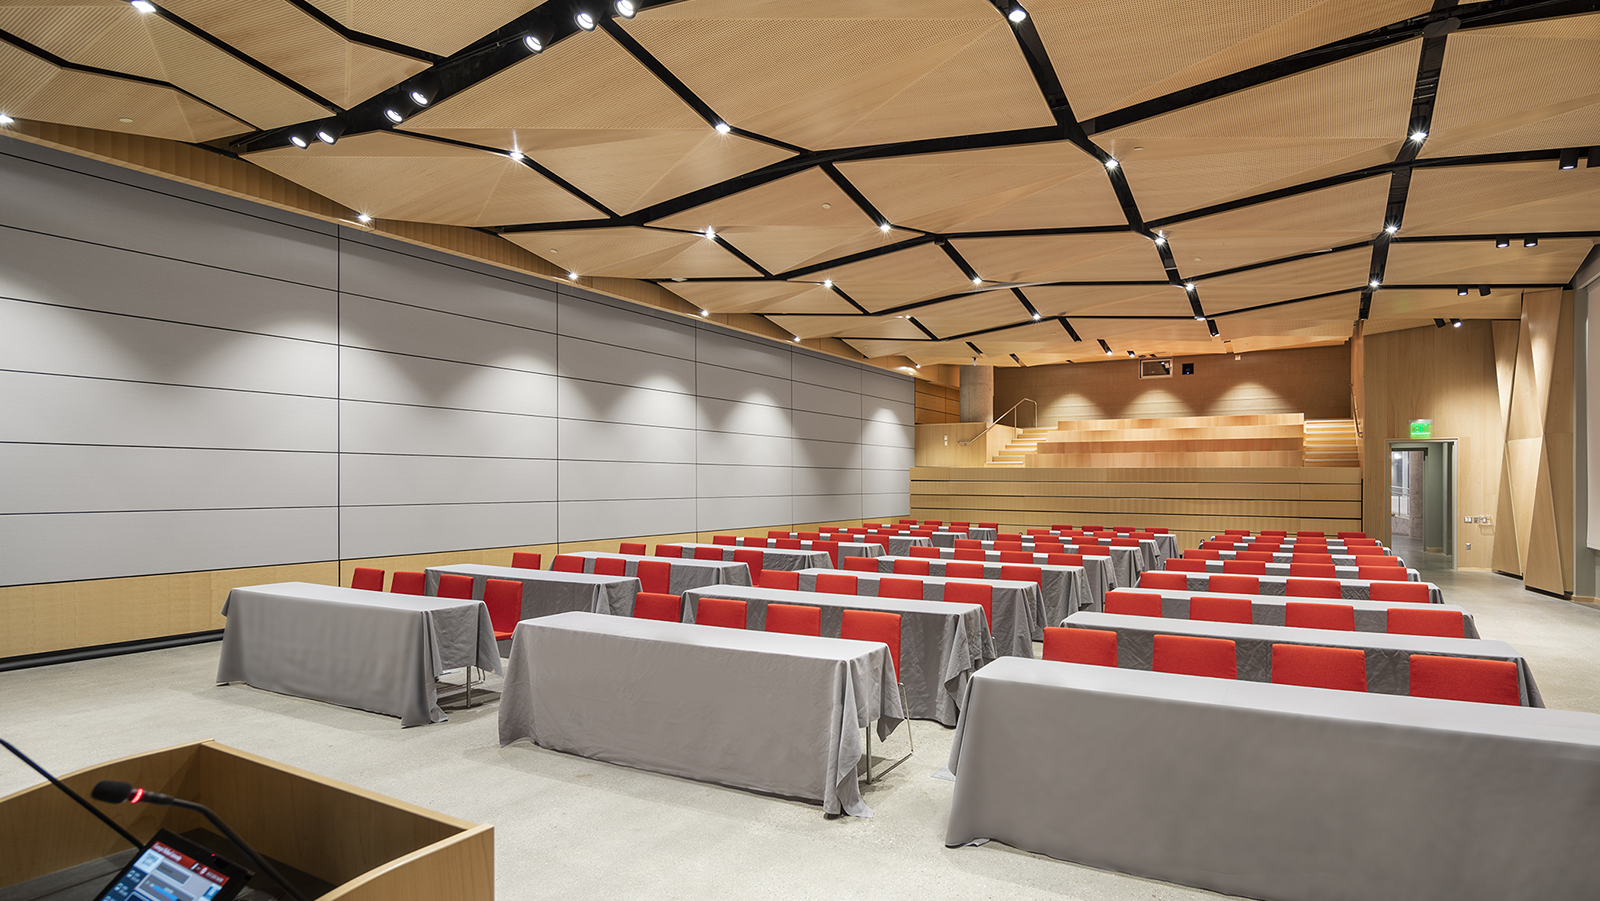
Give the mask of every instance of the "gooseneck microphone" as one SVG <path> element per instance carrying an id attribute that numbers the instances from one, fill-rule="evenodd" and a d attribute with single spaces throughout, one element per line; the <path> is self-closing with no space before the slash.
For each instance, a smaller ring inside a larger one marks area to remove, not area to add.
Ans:
<path id="1" fill-rule="evenodd" d="M 252 862 L 281 886 L 298 901 L 310 901 L 211 810 L 203 805 L 161 793 L 151 792 L 126 782 L 107 780 L 98 783 L 90 793 L 95 800 L 110 804 L 128 803 L 132 804 L 145 803 L 177 807 L 195 811 L 203 815 L 236 846 L 248 856 Z"/>
<path id="2" fill-rule="evenodd" d="M 0 745 L 41 775 L 50 783 L 121 836 L 136 848 L 142 849 L 145 845 L 123 827 L 115 822 L 54 776 L 6 740 L 0 738 Z"/>

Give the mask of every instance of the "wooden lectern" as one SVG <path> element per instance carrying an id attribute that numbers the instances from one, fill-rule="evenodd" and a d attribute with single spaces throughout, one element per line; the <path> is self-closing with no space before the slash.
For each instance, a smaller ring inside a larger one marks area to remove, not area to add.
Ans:
<path id="1" fill-rule="evenodd" d="M 119 780 L 209 806 L 262 854 L 337 886 L 320 901 L 438 901 L 490 901 L 493 897 L 493 826 L 472 824 L 350 786 L 209 741 L 172 747 L 93 766 L 59 778 L 86 798 L 98 780 Z M 0 799 L 0 889 L 129 849 L 127 842 L 47 782 Z M 147 805 L 96 805 L 141 840 L 148 840 L 161 827 L 178 833 L 210 825 L 200 814 L 174 807 Z"/>

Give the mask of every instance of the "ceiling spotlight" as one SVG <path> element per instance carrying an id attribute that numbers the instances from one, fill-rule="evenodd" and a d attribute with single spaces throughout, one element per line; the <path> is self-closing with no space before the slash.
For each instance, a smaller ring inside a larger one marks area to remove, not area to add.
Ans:
<path id="1" fill-rule="evenodd" d="M 886 222 L 882 222 L 879 226 L 879 231 L 886 233 L 890 231 L 891 227 L 890 223 Z"/>
<path id="2" fill-rule="evenodd" d="M 1443 329 L 1446 325 L 1445 319 L 1440 318 L 1434 318 L 1433 322 L 1438 329 Z"/>
<path id="3" fill-rule="evenodd" d="M 732 131 L 731 127 L 726 123 L 718 120 L 713 127 L 718 133 L 726 135 Z"/>
<path id="4" fill-rule="evenodd" d="M 833 283 L 831 279 L 825 279 L 822 284 L 824 288 L 829 289 L 833 289 Z"/>
<path id="5" fill-rule="evenodd" d="M 1154 238 L 1154 243 L 1158 246 L 1164 246 L 1166 243 L 1166 239 L 1163 234 L 1158 233 Z"/>
<path id="6" fill-rule="evenodd" d="M 635 15 L 636 9 L 635 4 L 630 0 L 616 0 L 614 7 L 618 15 L 630 19 Z"/>
<path id="7" fill-rule="evenodd" d="M 0 114 L 0 126 L 11 125 L 15 121 L 10 115 Z"/>
<path id="8" fill-rule="evenodd" d="M 1479 286 L 1479 292 L 1480 296 L 1489 296 L 1491 293 L 1491 288 L 1488 286 Z"/>
<path id="9" fill-rule="evenodd" d="M 715 239 L 716 235 L 715 229 L 708 226 L 704 232 L 706 239 Z"/>
<path id="10" fill-rule="evenodd" d="M 308 147 L 307 141 L 301 136 L 297 134 L 291 134 L 289 137 L 289 141 L 295 146 L 299 148 L 304 149 Z"/>
<path id="11" fill-rule="evenodd" d="M 1380 279 L 1374 278 L 1369 281 L 1369 287 L 1375 289 L 1380 287 L 1381 283 Z"/>
<path id="12" fill-rule="evenodd" d="M 529 33 L 524 36 L 523 41 L 526 48 L 532 53 L 538 53 L 542 51 L 544 44 L 543 40 L 539 36 Z"/>
<path id="13" fill-rule="evenodd" d="M 433 97 L 433 92 L 421 87 L 411 89 L 408 94 L 409 98 L 419 106 L 427 106 L 431 101 Z"/>
<path id="14" fill-rule="evenodd" d="M 915 365 L 914 363 L 914 368 L 918 370 L 921 368 L 920 363 L 916 363 Z"/>
<path id="15" fill-rule="evenodd" d="M 1196 287 L 1195 283 L 1191 282 L 1187 282 L 1182 286 L 1188 291 L 1194 291 Z"/>
<path id="16" fill-rule="evenodd" d="M 1510 244 L 1510 239 L 1506 236 L 1499 236 L 1495 238 L 1495 246 L 1498 248 L 1507 248 Z"/>
<path id="17" fill-rule="evenodd" d="M 1129 351 L 1126 351 L 1127 355 L 1131 358 L 1136 356 L 1135 352 L 1131 350 L 1127 350 Z"/>
<path id="18" fill-rule="evenodd" d="M 1457 287 L 1457 296 L 1467 296 L 1469 291 L 1467 287 L 1463 286 Z"/>
<path id="19" fill-rule="evenodd" d="M 404 121 L 404 116 L 399 112 L 393 108 L 389 108 L 384 111 L 385 117 L 391 122 L 398 125 Z"/>
<path id="20" fill-rule="evenodd" d="M 1018 5 L 1013 5 L 1007 13 L 1007 19 L 1014 24 L 1020 24 L 1028 18 L 1027 12 Z"/>
<path id="21" fill-rule="evenodd" d="M 1219 336 L 1219 329 L 1217 323 L 1213 320 L 1207 320 L 1208 328 L 1211 337 L 1215 338 Z"/>
<path id="22" fill-rule="evenodd" d="M 1538 238 L 1535 236 L 1528 236 L 1523 239 L 1523 246 L 1527 248 L 1538 247 Z"/>
<path id="23" fill-rule="evenodd" d="M 981 286 L 982 282 L 981 278 L 975 275 L 971 279 L 973 285 L 977 286 Z"/>
<path id="24" fill-rule="evenodd" d="M 1451 318 L 1450 321 L 1452 327 L 1457 328 L 1461 327 L 1462 323 L 1460 319 L 1456 318 Z"/>
<path id="25" fill-rule="evenodd" d="M 336 120 L 331 120 L 318 126 L 316 132 L 317 139 L 323 143 L 333 146 L 345 130 L 344 124 Z"/>
<path id="26" fill-rule="evenodd" d="M 1119 162 L 1116 158 L 1110 157 L 1105 160 L 1104 165 L 1109 170 L 1114 170 L 1118 168 Z"/>
<path id="27" fill-rule="evenodd" d="M 1113 351 L 1103 339 L 1097 339 L 1097 341 L 1106 355 L 1113 355 Z"/>
<path id="28" fill-rule="evenodd" d="M 1202 314 L 1197 313 L 1193 318 L 1197 321 L 1204 321 L 1206 317 Z"/>
<path id="29" fill-rule="evenodd" d="M 521 162 L 525 160 L 525 155 L 519 150 L 514 149 L 508 153 L 509 158 L 514 161 Z"/>
<path id="30" fill-rule="evenodd" d="M 596 22 L 593 16 L 589 13 L 585 11 L 581 11 L 576 14 L 575 19 L 576 24 L 582 29 L 586 31 L 592 31 L 596 26 Z"/>
<path id="31" fill-rule="evenodd" d="M 795 335 L 794 337 L 793 335 L 793 340 L 796 344 L 797 343 L 801 342 L 801 337 L 797 335 Z"/>
<path id="32" fill-rule="evenodd" d="M 1418 129 L 1410 134 L 1410 140 L 1417 143 L 1423 142 L 1428 136 L 1428 132 L 1424 130 Z"/>
<path id="33" fill-rule="evenodd" d="M 567 274 L 568 279 L 574 281 L 579 280 L 579 274 L 575 272 L 569 271 Z"/>
<path id="34" fill-rule="evenodd" d="M 357 214 L 357 220 L 363 224 L 369 224 L 373 221 L 373 217 L 366 213 L 362 212 Z"/>
<path id="35" fill-rule="evenodd" d="M 1399 225 L 1394 223 L 1389 223 L 1384 228 L 1385 233 L 1392 235 L 1398 232 L 1399 229 Z"/>
<path id="36" fill-rule="evenodd" d="M 137 12 L 148 14 L 156 11 L 156 6 L 147 0 L 131 0 L 130 4 Z"/>
<path id="37" fill-rule="evenodd" d="M 1040 313 L 1037 312 L 1033 312 L 1031 317 L 1033 321 L 1038 321 L 1042 318 Z"/>
<path id="38" fill-rule="evenodd" d="M 704 309 L 699 312 L 702 317 L 709 317 L 711 311 Z"/>
<path id="39" fill-rule="evenodd" d="M 1568 148 L 1560 151 L 1558 165 L 1560 170 L 1576 169 L 1579 152 L 1578 148 Z"/>

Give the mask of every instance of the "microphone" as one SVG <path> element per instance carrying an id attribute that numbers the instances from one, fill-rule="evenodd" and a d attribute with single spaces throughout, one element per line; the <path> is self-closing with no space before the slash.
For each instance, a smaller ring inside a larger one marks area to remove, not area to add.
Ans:
<path id="1" fill-rule="evenodd" d="M 105 780 L 98 783 L 91 792 L 92 797 L 101 802 L 111 804 L 128 803 L 132 804 L 143 803 L 177 807 L 194 811 L 203 815 L 262 870 L 298 901 L 310 901 L 211 810 L 204 805 L 134 786 L 126 782 Z"/>
<path id="2" fill-rule="evenodd" d="M 136 848 L 143 849 L 144 843 L 140 841 L 127 830 L 90 804 L 80 795 L 67 786 L 9 742 L 0 738 L 0 745 L 44 777 L 50 783 L 121 836 Z"/>

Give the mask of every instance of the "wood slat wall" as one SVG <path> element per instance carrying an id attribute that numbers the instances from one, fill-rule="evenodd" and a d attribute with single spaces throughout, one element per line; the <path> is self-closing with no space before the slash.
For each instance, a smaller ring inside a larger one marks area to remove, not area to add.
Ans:
<path id="1" fill-rule="evenodd" d="M 1351 468 L 1302 467 L 1112 468 L 1052 468 L 1000 469 L 919 467 L 912 469 L 912 516 L 922 519 L 996 521 L 1009 530 L 1045 527 L 1053 524 L 1164 527 L 1176 533 L 1181 548 L 1197 547 L 1204 538 L 1229 528 L 1343 531 L 1359 530 L 1362 516 L 1361 471 Z"/>
<path id="2" fill-rule="evenodd" d="M 936 384 L 919 379 L 916 383 L 915 404 L 915 421 L 917 425 L 955 423 L 960 421 L 960 394 L 959 389 Z"/>

